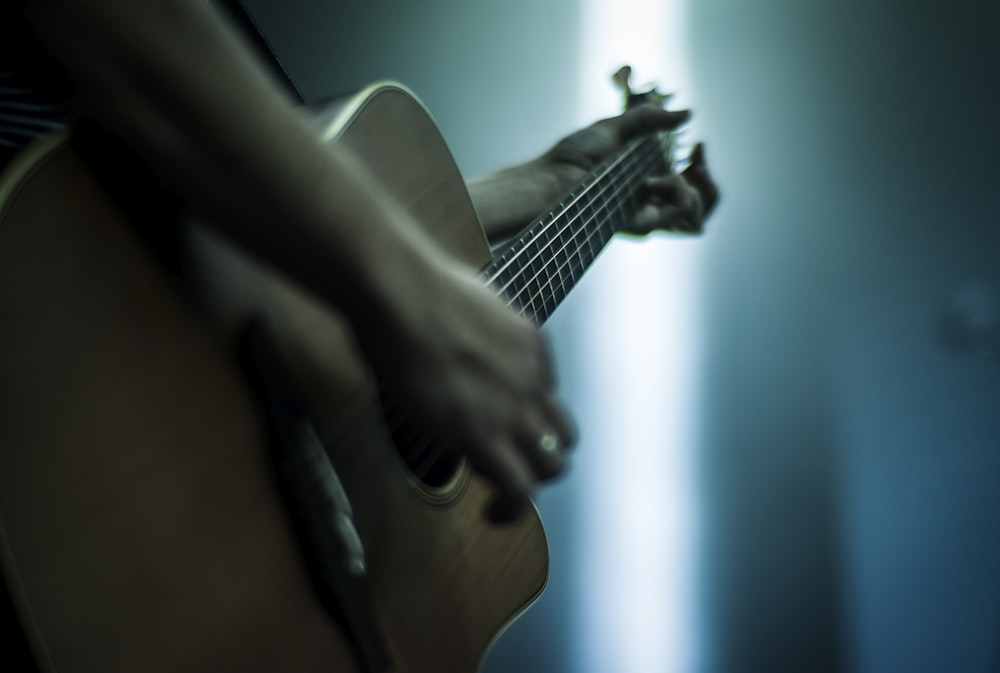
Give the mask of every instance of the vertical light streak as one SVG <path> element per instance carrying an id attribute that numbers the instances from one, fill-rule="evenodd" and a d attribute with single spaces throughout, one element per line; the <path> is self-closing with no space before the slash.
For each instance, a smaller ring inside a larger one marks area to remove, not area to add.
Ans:
<path id="1" fill-rule="evenodd" d="M 614 242 L 594 271 L 601 279 L 589 287 L 581 332 L 583 357 L 592 374 L 583 411 L 586 418 L 600 418 L 602 425 L 586 424 L 578 465 L 584 474 L 579 586 L 580 609 L 577 615 L 579 672 L 690 673 L 696 669 L 694 594 L 692 459 L 695 443 L 698 350 L 695 287 L 697 272 L 696 247 L 680 240 L 654 240 L 635 245 Z M 608 78 L 621 64 L 634 67 L 634 84 L 655 79 L 662 90 L 683 92 L 686 88 L 683 0 L 584 0 L 580 114 L 587 120 L 615 113 L 620 101 Z"/>

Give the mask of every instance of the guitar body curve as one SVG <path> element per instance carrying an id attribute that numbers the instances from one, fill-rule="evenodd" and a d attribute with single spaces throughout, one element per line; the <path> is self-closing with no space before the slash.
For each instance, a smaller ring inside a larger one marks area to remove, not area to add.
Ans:
<path id="1" fill-rule="evenodd" d="M 52 138 L 13 165 L 0 185 L 0 532 L 4 577 L 41 668 L 48 671 L 361 671 L 352 647 L 339 623 L 324 612 L 311 584 L 271 472 L 263 420 L 232 355 L 227 329 L 252 313 L 268 315 L 352 503 L 367 555 L 375 614 L 393 661 L 392 672 L 475 671 L 493 640 L 545 587 L 548 559 L 544 533 L 536 511 L 512 527 L 492 528 L 482 518 L 487 489 L 475 476 L 465 475 L 446 493 L 427 493 L 406 471 L 384 425 L 375 388 L 350 334 L 338 316 L 197 224 L 189 225 L 190 281 L 201 287 L 205 306 L 197 310 L 158 263 L 64 138 Z M 352 149 L 441 245 L 476 267 L 489 262 L 489 251 L 458 170 L 426 111 L 403 88 L 381 84 L 318 116 L 319 133 Z"/>

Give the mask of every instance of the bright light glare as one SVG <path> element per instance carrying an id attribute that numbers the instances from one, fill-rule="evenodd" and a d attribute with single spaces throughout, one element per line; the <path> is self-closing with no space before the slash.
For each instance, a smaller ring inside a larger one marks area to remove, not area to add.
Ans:
<path id="1" fill-rule="evenodd" d="M 586 487 L 581 504 L 580 609 L 577 615 L 578 671 L 637 673 L 689 673 L 696 668 L 694 592 L 693 477 L 691 464 L 695 440 L 698 346 L 695 284 L 697 277 L 696 242 L 653 240 L 634 245 L 615 240 L 599 263 L 601 279 L 590 294 L 581 331 L 583 352 L 594 372 L 588 407 L 598 409 L 604 426 L 587 427 Z M 683 92 L 686 85 L 683 0 L 584 0 L 583 55 L 580 76 L 582 122 L 614 113 L 621 100 L 609 83 L 610 74 L 625 63 L 634 66 L 633 85 L 655 80 L 661 90 Z"/>

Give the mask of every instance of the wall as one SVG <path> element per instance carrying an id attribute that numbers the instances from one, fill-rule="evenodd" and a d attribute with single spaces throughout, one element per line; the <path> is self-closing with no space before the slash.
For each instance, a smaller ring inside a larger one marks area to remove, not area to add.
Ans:
<path id="1" fill-rule="evenodd" d="M 998 221 L 993 189 L 1000 138 L 995 125 L 998 9 L 984 1 L 845 0 L 804 3 L 793 0 L 701 0 L 688 3 L 689 60 L 696 79 L 689 96 L 725 199 L 700 245 L 703 366 L 698 378 L 701 408 L 697 491 L 700 516 L 698 640 L 692 672 L 854 671 L 876 673 L 1000 670 L 1000 547 L 994 515 L 1000 509 L 1000 368 L 988 356 L 997 339 Z M 576 125 L 577 64 L 587 46 L 578 42 L 579 4 L 569 1 L 470 2 L 268 3 L 248 2 L 307 97 L 316 98 L 351 90 L 374 78 L 391 77 L 409 83 L 431 108 L 465 172 L 473 175 L 530 157 Z M 600 480 L 582 482 L 592 448 L 584 440 L 573 475 L 541 498 L 555 558 L 552 585 L 543 600 L 500 642 L 486 670 L 579 671 L 576 602 L 579 584 L 580 502 L 600 495 Z M 607 276 L 600 263 L 551 327 L 569 402 L 594 378 L 576 331 Z M 634 260 L 640 247 L 626 246 L 610 254 Z M 585 423 L 595 423 L 585 409 L 576 409 Z"/>

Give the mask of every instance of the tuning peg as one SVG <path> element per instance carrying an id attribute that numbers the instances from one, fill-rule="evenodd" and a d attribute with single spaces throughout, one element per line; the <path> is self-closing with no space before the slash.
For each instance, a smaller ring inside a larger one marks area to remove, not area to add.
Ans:
<path id="1" fill-rule="evenodd" d="M 632 66 L 624 65 L 613 74 L 612 79 L 616 86 L 623 92 L 624 102 L 624 108 L 627 109 L 643 103 L 651 103 L 663 108 L 669 100 L 673 97 L 673 93 L 660 93 L 655 86 L 646 91 L 640 92 L 635 91 L 631 86 Z"/>
<path id="2" fill-rule="evenodd" d="M 624 65 L 615 72 L 612 77 L 613 81 L 622 92 L 627 95 L 631 93 L 630 80 L 632 72 L 632 68 L 628 65 Z"/>
<path id="3" fill-rule="evenodd" d="M 626 102 L 627 107 L 633 107 L 640 104 L 646 103 L 650 103 L 662 108 L 666 105 L 669 100 L 673 98 L 674 93 L 661 93 L 654 86 L 648 90 L 643 92 L 631 91 Z"/>

